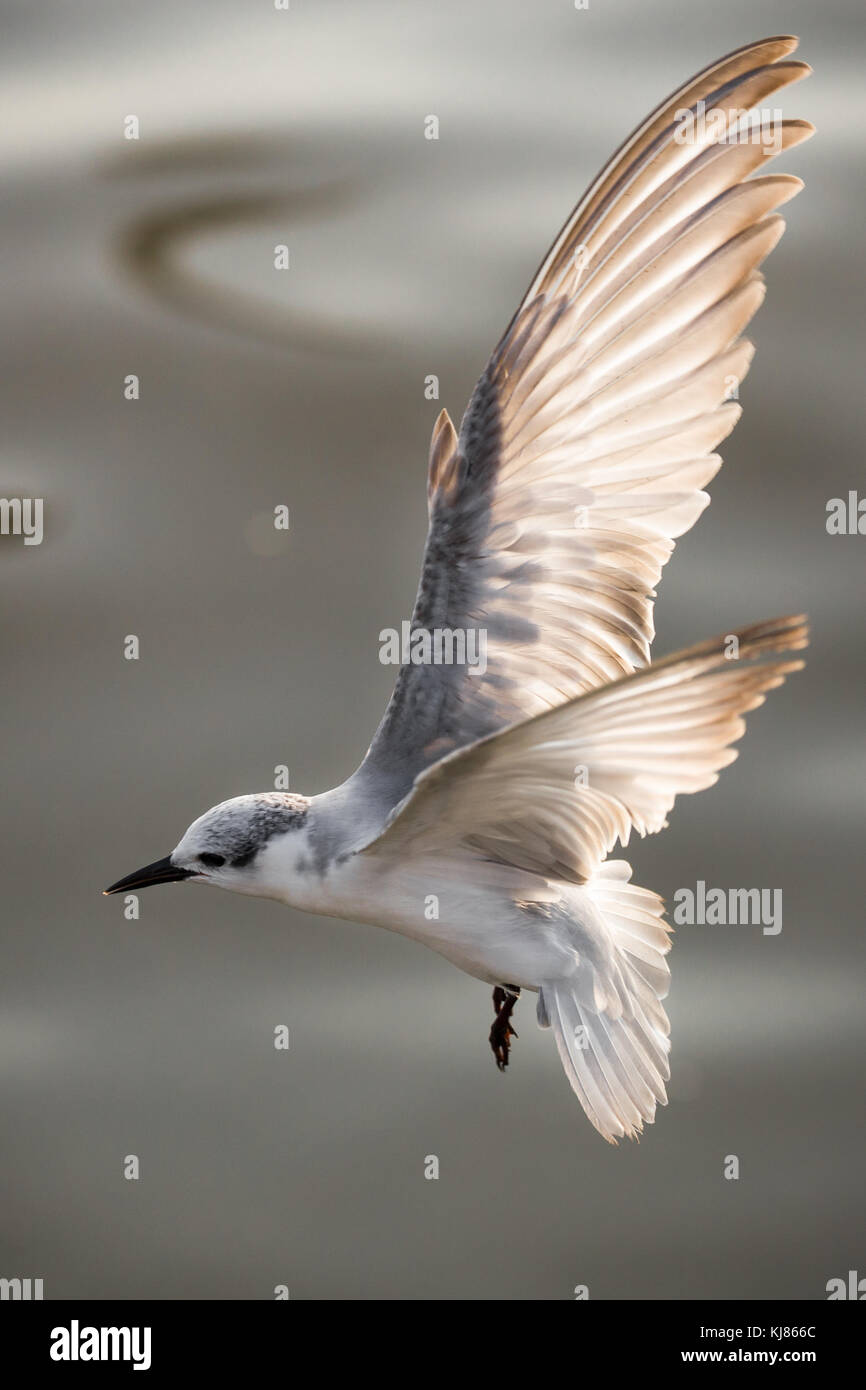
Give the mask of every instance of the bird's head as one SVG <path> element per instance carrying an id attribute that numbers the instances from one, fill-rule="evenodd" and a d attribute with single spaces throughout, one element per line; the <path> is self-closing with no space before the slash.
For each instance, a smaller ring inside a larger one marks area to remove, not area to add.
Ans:
<path id="1" fill-rule="evenodd" d="M 308 798 L 295 794 L 273 792 L 236 797 L 213 807 L 192 823 L 174 850 L 166 857 L 147 865 L 113 884 L 105 891 L 106 895 L 134 891 L 156 884 L 187 880 L 206 883 L 232 891 L 260 896 L 281 897 L 279 889 L 289 863 L 282 862 L 299 856 L 285 856 L 285 837 L 304 830 L 309 804 Z"/>

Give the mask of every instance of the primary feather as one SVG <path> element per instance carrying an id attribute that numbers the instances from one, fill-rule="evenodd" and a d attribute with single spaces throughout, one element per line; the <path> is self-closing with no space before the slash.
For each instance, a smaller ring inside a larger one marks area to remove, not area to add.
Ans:
<path id="1" fill-rule="evenodd" d="M 446 666 L 405 666 L 368 755 L 368 765 L 407 788 L 418 771 L 448 752 L 647 664 L 652 637 L 654 588 L 680 534 L 689 529 L 710 499 L 703 490 L 721 465 L 715 450 L 741 414 L 733 396 L 751 361 L 753 347 L 741 335 L 765 294 L 758 266 L 777 242 L 785 225 L 774 210 L 802 187 L 791 175 L 749 177 L 813 131 L 807 122 L 763 119 L 750 128 L 751 142 L 733 142 L 744 111 L 810 72 L 806 64 L 787 60 L 797 41 L 787 36 L 747 46 L 708 68 L 662 104 L 619 150 L 567 220 L 480 378 L 458 433 L 444 410 L 434 427 L 429 468 L 430 526 L 412 623 L 421 629 L 482 627 L 487 635 L 487 673 Z M 725 116 L 693 143 L 679 142 L 680 114 L 700 101 Z"/>

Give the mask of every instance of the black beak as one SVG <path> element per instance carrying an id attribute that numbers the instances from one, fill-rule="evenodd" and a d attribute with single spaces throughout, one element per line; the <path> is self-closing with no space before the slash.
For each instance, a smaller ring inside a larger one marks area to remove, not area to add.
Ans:
<path id="1" fill-rule="evenodd" d="M 105 896 L 128 890 L 133 890 L 156 884 L 180 881 L 195 876 L 194 871 L 176 867 L 168 856 L 146 866 L 119 880 L 103 892 Z"/>

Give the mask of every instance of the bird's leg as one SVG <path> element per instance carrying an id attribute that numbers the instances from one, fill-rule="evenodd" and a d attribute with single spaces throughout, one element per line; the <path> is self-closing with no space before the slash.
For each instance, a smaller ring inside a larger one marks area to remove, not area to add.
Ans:
<path id="1" fill-rule="evenodd" d="M 489 1041 L 498 1067 L 501 1072 L 508 1066 L 510 1049 L 510 1039 L 518 1036 L 511 1025 L 511 1016 L 520 994 L 520 987 L 512 985 L 494 987 L 492 998 L 496 1015 L 489 1036 Z"/>

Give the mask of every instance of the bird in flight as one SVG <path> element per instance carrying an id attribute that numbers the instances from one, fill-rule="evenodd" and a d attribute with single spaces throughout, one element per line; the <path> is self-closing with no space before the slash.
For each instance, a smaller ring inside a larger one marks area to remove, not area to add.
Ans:
<path id="1" fill-rule="evenodd" d="M 561 229 L 478 381 L 458 432 L 443 409 L 432 432 L 428 476 L 429 528 L 410 631 L 425 659 L 406 661 L 362 765 L 340 787 L 312 797 L 272 791 L 222 802 L 195 820 L 170 855 L 112 884 L 110 894 L 183 879 L 281 901 L 306 911 L 376 924 L 424 943 L 493 988 L 492 1050 L 501 1070 L 509 1063 L 514 1005 L 523 989 L 536 994 L 538 1024 L 553 1031 L 566 1074 L 592 1125 L 609 1141 L 637 1134 L 666 1100 L 670 1027 L 662 1003 L 669 986 L 669 938 L 661 897 L 631 881 L 631 867 L 610 853 L 630 837 L 661 831 L 677 796 L 707 788 L 733 759 L 747 713 L 803 662 L 780 655 L 806 646 L 808 629 L 800 616 L 760 622 L 652 662 L 654 588 L 675 545 L 710 501 L 704 489 L 722 464 L 714 450 L 739 419 L 736 395 L 754 352 L 743 331 L 764 297 L 760 265 L 784 231 L 777 209 L 801 189 L 798 178 L 762 171 L 775 154 L 806 139 L 814 128 L 763 105 L 775 92 L 811 71 L 790 56 L 798 41 L 785 35 L 750 44 L 713 63 L 658 107 L 614 154 Z M 485 662 L 435 660 L 435 634 L 484 635 Z"/>

